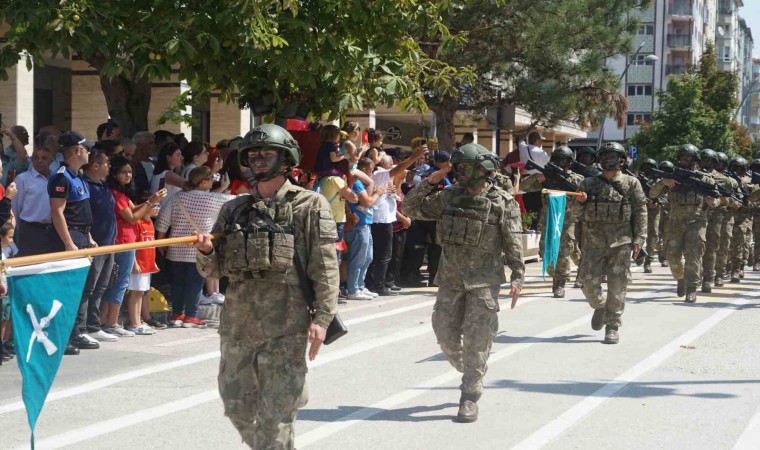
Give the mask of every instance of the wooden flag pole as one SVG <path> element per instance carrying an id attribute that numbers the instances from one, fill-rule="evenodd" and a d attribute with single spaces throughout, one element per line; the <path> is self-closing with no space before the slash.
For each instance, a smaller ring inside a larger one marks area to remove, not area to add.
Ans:
<path id="1" fill-rule="evenodd" d="M 544 189 L 541 191 L 543 195 L 544 194 L 559 193 L 563 193 L 569 196 L 578 197 L 580 197 L 584 194 L 580 192 L 574 192 L 558 190 Z"/>
<path id="2" fill-rule="evenodd" d="M 194 244 L 197 240 L 197 235 L 179 237 L 134 243 L 113 245 L 107 246 L 49 253 L 23 257 L 11 258 L 2 261 L 1 266 L 5 268 L 15 266 L 19 266 L 72 259 L 82 257 L 89 257 L 112 253 L 156 247 L 162 247 L 181 244 Z M 212 235 L 213 240 L 222 235 Z"/>

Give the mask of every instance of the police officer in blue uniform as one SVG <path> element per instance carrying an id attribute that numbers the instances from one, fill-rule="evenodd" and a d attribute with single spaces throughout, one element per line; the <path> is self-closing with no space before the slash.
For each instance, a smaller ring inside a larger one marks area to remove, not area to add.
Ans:
<path id="1" fill-rule="evenodd" d="M 52 251 L 74 250 L 96 246 L 90 232 L 92 224 L 92 214 L 89 199 L 90 195 L 87 184 L 79 173 L 82 166 L 88 163 L 90 149 L 95 144 L 86 139 L 80 132 L 71 131 L 60 135 L 59 142 L 64 161 L 56 173 L 51 176 L 48 182 L 48 190 L 52 222 L 57 234 L 51 238 L 50 247 Z M 97 341 L 88 339 L 83 335 L 74 334 L 66 348 L 65 355 L 78 355 L 80 349 L 96 349 L 100 347 Z"/>

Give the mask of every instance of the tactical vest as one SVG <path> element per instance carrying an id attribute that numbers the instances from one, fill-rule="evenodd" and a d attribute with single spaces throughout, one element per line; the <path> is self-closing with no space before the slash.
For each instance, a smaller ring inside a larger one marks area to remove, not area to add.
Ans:
<path id="1" fill-rule="evenodd" d="M 618 182 L 612 182 L 608 184 L 602 181 L 598 181 L 587 194 L 588 200 L 583 210 L 583 220 L 587 222 L 606 223 L 625 223 L 630 221 L 632 212 L 631 202 L 624 194 Z"/>
<path id="2" fill-rule="evenodd" d="M 447 206 L 437 223 L 436 232 L 438 242 L 443 246 L 454 245 L 468 247 L 491 253 L 501 253 L 502 249 L 501 242 L 501 234 L 499 223 L 501 210 L 495 207 L 492 200 L 486 196 L 455 195 Z"/>
<path id="3" fill-rule="evenodd" d="M 251 197 L 250 201 L 239 205 L 231 214 L 231 219 L 227 225 L 220 246 L 225 271 L 234 277 L 236 274 L 255 273 L 263 271 L 283 273 L 292 268 L 295 249 L 295 241 L 292 202 L 299 191 L 289 191 L 284 195 L 282 200 L 271 207 L 262 200 Z"/>

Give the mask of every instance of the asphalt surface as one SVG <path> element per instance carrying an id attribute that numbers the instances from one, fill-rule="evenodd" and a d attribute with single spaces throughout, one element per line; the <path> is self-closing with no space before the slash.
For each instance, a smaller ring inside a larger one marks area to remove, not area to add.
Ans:
<path id="1" fill-rule="evenodd" d="M 760 307 L 760 274 L 749 272 L 743 282 L 700 295 L 698 303 L 689 306 L 675 297 L 675 283 L 667 270 L 656 265 L 654 274 L 645 275 L 636 267 L 617 346 L 600 344 L 604 334 L 590 329 L 591 310 L 578 289 L 569 289 L 566 299 L 551 299 L 550 280 L 539 277 L 539 264 L 528 264 L 528 282 L 517 308 L 510 311 L 508 298 L 501 298 L 500 326 L 486 376 L 486 391 L 479 403 L 481 419 L 471 425 L 452 422 L 457 409 L 459 377 L 440 354 L 430 323 L 435 289 L 406 290 L 406 295 L 341 305 L 341 313 L 350 330 L 349 335 L 325 348 L 309 369 L 310 402 L 298 415 L 296 448 L 321 449 L 705 449 L 760 448 Z M 65 358 L 37 426 L 37 448 L 118 449 L 244 449 L 238 433 L 225 417 L 216 389 L 219 340 L 215 330 L 168 329 L 151 336 L 137 336 Z M 0 366 L 0 449 L 29 448 L 29 431 L 20 397 L 21 377 L 14 362 Z"/>

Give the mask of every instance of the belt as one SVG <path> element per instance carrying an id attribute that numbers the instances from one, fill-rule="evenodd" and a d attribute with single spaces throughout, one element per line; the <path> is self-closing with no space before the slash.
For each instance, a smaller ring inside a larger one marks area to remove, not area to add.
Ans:
<path id="1" fill-rule="evenodd" d="M 53 224 L 52 223 L 32 222 L 25 221 L 20 219 L 20 224 L 28 225 L 29 226 L 39 228 L 47 228 L 45 229 L 53 228 Z"/>
<path id="2" fill-rule="evenodd" d="M 90 226 L 69 226 L 68 228 L 69 230 L 73 230 L 84 234 L 88 234 L 90 232 L 91 228 Z"/>

